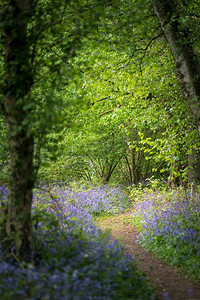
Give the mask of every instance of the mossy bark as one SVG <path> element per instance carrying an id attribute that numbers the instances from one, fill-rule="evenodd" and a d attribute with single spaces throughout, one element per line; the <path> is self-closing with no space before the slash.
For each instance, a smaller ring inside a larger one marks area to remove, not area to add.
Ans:
<path id="1" fill-rule="evenodd" d="M 33 82 L 32 77 L 32 69 L 30 61 L 30 44 L 27 32 L 28 20 L 30 13 L 32 4 L 32 0 L 15 0 L 17 1 L 7 0 L 5 4 L 2 15 L 1 26 L 3 45 L 5 54 L 4 61 L 4 85 L 3 89 L 4 95 L 4 109 L 7 128 L 7 135 L 11 158 L 10 169 L 9 194 L 6 212 L 4 221 L 3 236 L 3 246 L 5 254 L 11 253 L 20 260 L 28 260 L 30 256 L 31 244 L 31 215 L 32 191 L 34 182 L 33 173 L 33 138 L 30 129 L 30 118 L 32 106 L 30 96 L 30 90 Z"/>

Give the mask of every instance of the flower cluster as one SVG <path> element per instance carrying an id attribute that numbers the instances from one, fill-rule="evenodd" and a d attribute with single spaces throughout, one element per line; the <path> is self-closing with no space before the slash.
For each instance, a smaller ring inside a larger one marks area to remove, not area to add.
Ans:
<path id="1" fill-rule="evenodd" d="M 137 268 L 135 258 L 124 256 L 123 247 L 116 241 L 111 241 L 110 237 L 95 226 L 91 218 L 97 206 L 101 208 L 100 204 L 95 205 L 95 199 L 98 204 L 101 198 L 103 205 L 110 205 L 113 201 L 113 206 L 116 205 L 111 191 L 110 194 L 110 200 L 107 199 L 109 192 L 105 193 L 105 189 L 99 188 L 95 191 L 84 191 L 74 192 L 57 186 L 50 189 L 44 188 L 36 191 L 34 196 L 33 211 L 33 241 L 32 262 L 28 264 L 9 263 L 1 260 L 0 265 L 0 292 L 2 299 L 44 299 L 81 300 L 90 299 L 94 300 L 125 299 L 140 299 L 151 300 L 155 299 L 154 293 L 146 279 Z M 108 209 L 112 210 L 111 206 Z M 98 196 L 96 200 L 95 195 Z"/>
<path id="2" fill-rule="evenodd" d="M 200 201 L 200 197 L 192 197 L 188 195 L 176 197 L 175 200 L 167 201 L 165 196 L 158 193 L 145 195 L 145 198 L 141 199 L 135 206 L 133 217 L 140 230 L 139 238 L 139 242 L 149 249 L 168 261 L 184 268 L 198 280 L 200 280 Z"/>
<path id="3" fill-rule="evenodd" d="M 64 217 L 65 220 L 72 223 L 75 221 L 87 230 L 92 230 L 92 221 L 94 217 L 104 215 L 110 215 L 122 212 L 130 206 L 130 200 L 128 196 L 119 188 L 113 188 L 106 186 L 99 187 L 88 189 L 75 190 L 68 187 L 62 187 L 55 185 L 54 187 L 48 188 L 44 186 L 39 189 L 35 191 L 34 198 L 33 207 L 42 207 L 45 205 L 47 212 L 53 211 L 57 216 L 60 220 Z"/>
<path id="4" fill-rule="evenodd" d="M 8 195 L 8 191 L 6 187 L 7 186 L 0 186 L 0 200 L 3 201 L 1 200 L 6 200 Z"/>

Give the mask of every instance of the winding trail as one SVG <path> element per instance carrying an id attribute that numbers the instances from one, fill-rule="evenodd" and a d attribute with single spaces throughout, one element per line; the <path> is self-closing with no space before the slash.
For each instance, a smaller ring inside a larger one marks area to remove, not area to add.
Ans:
<path id="1" fill-rule="evenodd" d="M 130 212 L 116 216 L 103 219 L 95 223 L 103 230 L 109 229 L 113 238 L 122 241 L 125 246 L 125 252 L 131 254 L 135 256 L 139 267 L 146 275 L 149 280 L 155 288 L 158 299 L 163 300 L 187 300 L 191 299 L 196 300 L 200 300 L 200 284 L 194 283 L 188 279 L 183 276 L 178 268 L 175 268 L 166 264 L 152 254 L 136 243 L 136 239 L 137 231 L 135 227 L 126 222 L 126 217 L 130 216 Z"/>

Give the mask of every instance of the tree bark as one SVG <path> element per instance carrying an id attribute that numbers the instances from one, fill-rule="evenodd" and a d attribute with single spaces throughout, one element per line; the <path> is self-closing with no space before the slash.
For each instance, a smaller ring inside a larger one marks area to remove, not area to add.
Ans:
<path id="1" fill-rule="evenodd" d="M 172 0 L 152 0 L 151 3 L 155 13 L 159 20 L 160 24 L 170 48 L 173 56 L 174 61 L 178 79 L 181 86 L 184 98 L 188 101 L 188 105 L 195 119 L 198 134 L 200 137 L 200 86 L 199 82 L 200 74 L 200 63 L 198 58 L 194 51 L 194 46 L 192 40 L 190 36 L 190 31 L 188 27 L 182 25 L 181 20 L 181 9 L 180 5 L 178 1 Z M 200 163 L 199 161 L 195 164 L 191 162 L 192 157 L 189 157 L 189 164 L 194 166 L 193 171 L 192 179 L 195 183 L 199 183 L 199 176 L 198 172 L 200 167 L 198 166 Z M 191 175 L 190 178 L 191 181 Z"/>
<path id="2" fill-rule="evenodd" d="M 198 132 L 200 136 L 200 87 L 199 83 L 200 73 L 200 64 L 198 59 L 194 51 L 192 43 L 190 37 L 190 31 L 188 27 L 180 28 L 181 17 L 180 16 L 180 11 L 178 1 L 170 0 L 157 0 L 152 2 L 153 9 L 158 18 L 162 29 L 165 35 L 167 41 L 170 47 L 174 60 L 178 79 L 183 91 L 183 95 L 187 100 L 193 114 L 196 118 Z"/>
<path id="3" fill-rule="evenodd" d="M 188 181 L 189 185 L 195 185 L 199 184 L 200 180 L 200 165 L 199 163 L 200 159 L 200 155 L 198 151 L 192 147 L 188 150 L 190 151 L 188 157 Z"/>
<path id="4" fill-rule="evenodd" d="M 24 0 L 7 0 L 2 16 L 1 27 L 5 56 L 4 61 L 5 74 L 3 91 L 4 93 L 4 107 L 7 130 L 8 141 L 11 158 L 9 188 L 9 193 L 3 231 L 3 249 L 5 254 L 13 253 L 21 260 L 28 260 L 30 255 L 31 245 L 31 215 L 32 191 L 34 182 L 33 173 L 33 138 L 30 129 L 31 102 L 30 97 L 30 91 L 33 81 L 30 60 L 30 49 L 29 40 L 27 32 L 28 17 L 30 16 L 32 1 L 30 0 L 22 1 Z"/>

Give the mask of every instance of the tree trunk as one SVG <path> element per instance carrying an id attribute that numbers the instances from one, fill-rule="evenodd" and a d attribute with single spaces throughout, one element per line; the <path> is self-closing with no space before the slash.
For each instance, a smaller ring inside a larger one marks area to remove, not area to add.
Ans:
<path id="1" fill-rule="evenodd" d="M 181 26 L 181 10 L 179 2 L 174 0 L 155 0 L 151 1 L 153 9 L 159 20 L 162 29 L 165 35 L 167 41 L 170 47 L 173 57 L 177 73 L 177 77 L 182 88 L 184 98 L 188 101 L 188 105 L 192 113 L 195 118 L 198 135 L 200 136 L 200 86 L 199 82 L 200 74 L 200 63 L 194 51 L 192 41 L 190 37 L 190 32 L 189 28 L 185 26 Z M 199 178 L 194 178 L 195 183 Z M 194 175 L 198 173 L 194 171 Z M 197 166 L 198 170 L 200 168 Z"/>
<path id="2" fill-rule="evenodd" d="M 30 59 L 30 48 L 27 33 L 27 21 L 31 10 L 32 0 L 15 0 L 17 1 L 8 0 L 5 5 L 3 15 L 2 13 L 1 27 L 5 54 L 4 63 L 5 74 L 4 75 L 4 107 L 7 130 L 8 141 L 11 157 L 9 188 L 9 194 L 3 230 L 3 248 L 5 254 L 13 253 L 21 260 L 28 260 L 30 255 L 31 243 L 31 216 L 32 190 L 34 182 L 33 175 L 33 138 L 29 129 L 31 111 L 30 90 L 33 82 L 32 77 Z"/>
<path id="3" fill-rule="evenodd" d="M 191 147 L 188 157 L 188 181 L 189 185 L 194 185 L 194 188 L 198 183 L 199 185 L 200 179 L 200 167 L 199 163 L 200 159 L 200 155 L 198 151 L 192 147 Z"/>
<path id="4" fill-rule="evenodd" d="M 126 157 L 125 155 L 126 166 L 127 164 L 127 169 L 129 176 L 129 183 L 128 181 L 129 185 L 131 185 L 132 186 L 134 182 L 133 181 L 132 173 L 131 166 L 130 166 L 128 154 L 127 155 Z"/>
<path id="5" fill-rule="evenodd" d="M 131 169 L 132 183 L 133 185 L 135 182 L 135 149 L 131 149 Z"/>

